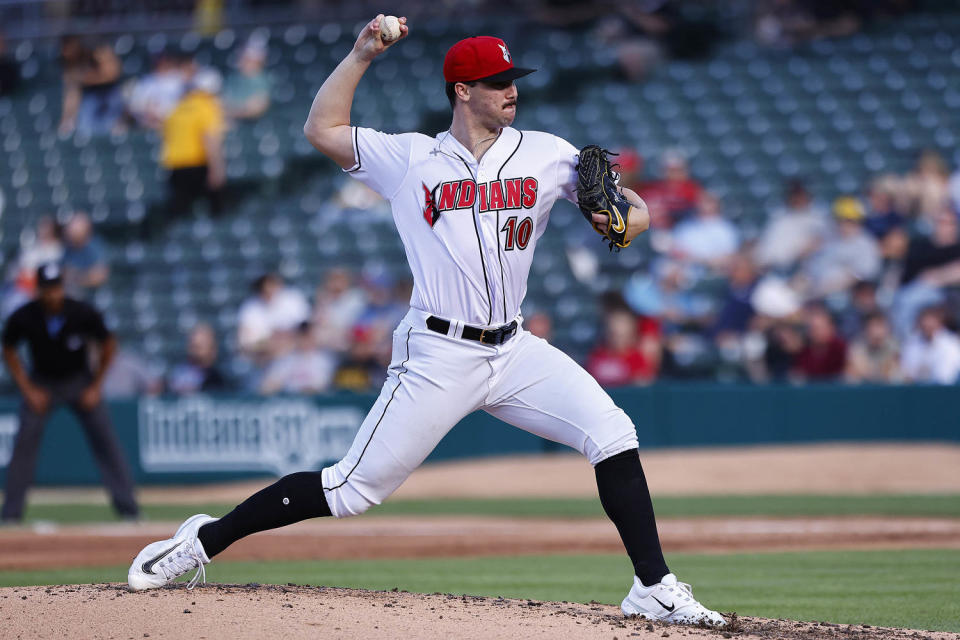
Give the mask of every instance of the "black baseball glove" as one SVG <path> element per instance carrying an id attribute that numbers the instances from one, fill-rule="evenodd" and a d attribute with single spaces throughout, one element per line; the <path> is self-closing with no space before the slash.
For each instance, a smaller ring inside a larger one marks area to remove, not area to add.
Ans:
<path id="1" fill-rule="evenodd" d="M 616 188 L 620 176 L 613 168 L 608 156 L 618 155 L 595 145 L 589 145 L 580 150 L 577 168 L 578 176 L 577 198 L 580 210 L 596 231 L 607 238 L 611 252 L 615 246 L 619 249 L 629 246 L 630 242 L 626 240 L 628 225 L 628 213 L 631 205 Z M 592 220 L 593 213 L 607 214 L 609 220 L 605 230 Z"/>

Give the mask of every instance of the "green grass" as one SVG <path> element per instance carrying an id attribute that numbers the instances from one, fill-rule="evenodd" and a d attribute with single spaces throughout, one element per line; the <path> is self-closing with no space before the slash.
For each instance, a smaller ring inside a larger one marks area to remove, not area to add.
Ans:
<path id="1" fill-rule="evenodd" d="M 744 615 L 902 627 L 960 632 L 960 550 L 909 550 L 905 551 L 831 552 L 711 555 L 674 554 L 667 557 L 673 571 L 694 586 L 696 596 L 711 607 Z M 618 603 L 625 593 L 631 579 L 628 561 L 621 555 L 594 555 L 586 556 L 537 556 L 404 560 L 253 562 L 215 563 L 207 570 L 210 581 L 238 583 L 288 583 L 382 589 L 397 587 L 403 590 L 588 602 Z M 0 573 L 0 585 L 82 583 L 124 580 L 127 567 Z"/>
<path id="2" fill-rule="evenodd" d="M 703 516 L 796 516 L 869 515 L 960 517 L 960 495 L 854 495 L 717 496 L 663 497 L 654 499 L 656 512 L 660 517 Z M 445 499 L 389 501 L 371 510 L 372 515 L 488 515 L 518 517 L 600 517 L 604 516 L 599 500 L 592 498 L 505 498 L 501 499 Z M 106 521 L 115 517 L 108 506 L 92 504 L 30 504 L 26 514 L 28 520 L 47 520 L 65 523 Z M 145 518 L 152 520 L 182 520 L 188 515 L 202 512 L 218 515 L 230 510 L 234 504 L 210 504 L 192 505 L 158 504 L 144 506 Z"/>

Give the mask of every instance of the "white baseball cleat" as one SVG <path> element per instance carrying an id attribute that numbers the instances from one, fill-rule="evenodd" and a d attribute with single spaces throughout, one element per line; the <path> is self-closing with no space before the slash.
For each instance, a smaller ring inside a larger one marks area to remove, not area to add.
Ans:
<path id="1" fill-rule="evenodd" d="M 187 519 L 178 529 L 172 538 L 155 542 L 148 545 L 136 556 L 128 572 L 128 584 L 134 590 L 142 590 L 161 587 L 172 582 L 190 570 L 197 569 L 196 573 L 188 584 L 188 589 L 192 589 L 201 579 L 205 584 L 205 567 L 210 561 L 197 537 L 197 533 L 200 527 L 217 519 L 205 514 L 197 514 Z"/>
<path id="2" fill-rule="evenodd" d="M 622 603 L 621 608 L 625 616 L 636 616 L 670 623 L 691 624 L 703 623 L 713 626 L 724 626 L 728 623 L 720 614 L 703 606 L 694 598 L 689 584 L 679 582 L 674 574 L 670 573 L 663 577 L 660 583 L 646 588 L 636 576 L 630 591 Z"/>

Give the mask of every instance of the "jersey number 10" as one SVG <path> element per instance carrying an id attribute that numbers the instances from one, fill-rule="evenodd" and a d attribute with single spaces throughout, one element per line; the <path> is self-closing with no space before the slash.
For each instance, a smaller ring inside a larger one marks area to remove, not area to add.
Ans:
<path id="1" fill-rule="evenodd" d="M 515 246 L 521 250 L 526 248 L 532 235 L 533 227 L 532 217 L 526 217 L 517 224 L 517 216 L 510 216 L 499 231 L 506 232 L 504 248 L 505 251 L 513 250 Z"/>

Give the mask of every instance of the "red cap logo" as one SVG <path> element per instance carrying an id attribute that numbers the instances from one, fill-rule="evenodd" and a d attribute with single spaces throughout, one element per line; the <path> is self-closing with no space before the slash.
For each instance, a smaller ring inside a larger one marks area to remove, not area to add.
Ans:
<path id="1" fill-rule="evenodd" d="M 528 74 L 535 70 L 515 67 L 511 55 L 505 42 L 499 38 L 488 36 L 476 36 L 459 41 L 450 48 L 445 57 L 443 69 L 444 77 L 447 82 L 469 82 L 481 80 L 492 82 L 510 81 Z"/>

